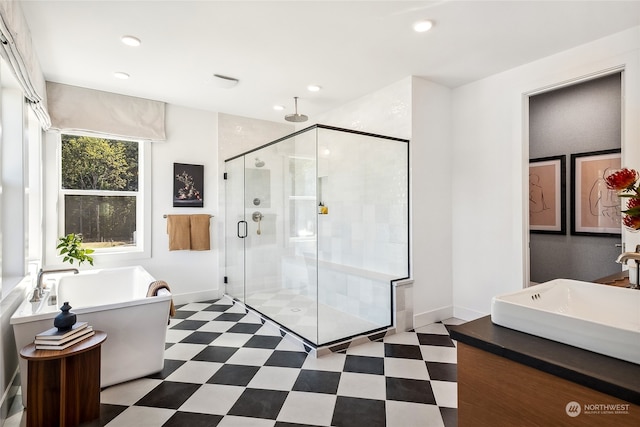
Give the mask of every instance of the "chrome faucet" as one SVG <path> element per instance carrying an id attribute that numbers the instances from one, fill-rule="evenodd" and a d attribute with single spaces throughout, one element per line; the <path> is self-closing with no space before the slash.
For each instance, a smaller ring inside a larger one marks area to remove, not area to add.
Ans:
<path id="1" fill-rule="evenodd" d="M 636 264 L 637 270 L 639 273 L 636 274 L 636 283 L 630 283 L 630 288 L 636 289 L 640 289 L 640 253 L 636 251 L 637 252 L 625 252 L 620 254 L 616 260 L 617 263 L 624 264 L 629 260 L 634 260 Z M 636 250 L 640 249 L 639 247 L 636 247 Z"/>
<path id="2" fill-rule="evenodd" d="M 41 299 L 44 293 L 43 279 L 46 274 L 60 273 L 67 272 L 72 272 L 77 275 L 80 271 L 76 268 L 63 268 L 65 269 L 46 270 L 40 269 L 38 273 L 37 278 L 36 287 L 34 288 L 34 292 L 30 302 L 39 302 Z"/>
<path id="3" fill-rule="evenodd" d="M 631 260 L 640 261 L 640 253 L 636 252 L 624 252 L 626 253 L 621 253 L 616 260 L 617 263 L 621 263 L 622 264 L 631 259 Z"/>

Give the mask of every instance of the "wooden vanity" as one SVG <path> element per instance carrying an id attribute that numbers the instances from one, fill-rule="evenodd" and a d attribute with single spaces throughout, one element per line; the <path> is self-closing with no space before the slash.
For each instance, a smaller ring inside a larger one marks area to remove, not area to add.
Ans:
<path id="1" fill-rule="evenodd" d="M 604 277 L 595 280 L 592 282 L 614 286 L 623 287 L 629 287 L 629 279 L 628 270 L 621 272 Z"/>
<path id="2" fill-rule="evenodd" d="M 458 403 L 458 427 L 533 426 L 640 426 L 640 365 L 610 357 L 492 324 L 490 316 L 485 317 L 460 325 L 450 327 L 451 337 L 457 341 Z"/>

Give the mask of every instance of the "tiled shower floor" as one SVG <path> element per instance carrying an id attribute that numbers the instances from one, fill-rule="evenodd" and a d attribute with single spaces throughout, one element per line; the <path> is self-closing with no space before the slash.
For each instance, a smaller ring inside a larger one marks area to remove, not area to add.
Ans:
<path id="1" fill-rule="evenodd" d="M 277 329 L 267 324 L 263 325 L 258 317 L 225 299 L 181 306 L 168 328 L 164 370 L 155 375 L 106 388 L 101 393 L 101 418 L 90 426 L 128 427 L 157 426 L 283 427 L 292 426 L 379 426 L 398 427 L 457 426 L 456 348 L 444 324 L 437 323 L 409 332 L 388 336 L 381 341 L 369 343 L 347 349 L 345 353 L 336 353 L 316 358 L 303 352 L 301 345 L 281 337 Z M 19 395 L 5 427 L 26 426 Z M 460 324 L 455 318 L 446 324 Z"/>
<path id="2" fill-rule="evenodd" d="M 285 326 L 297 334 L 316 344 L 320 345 L 347 337 L 356 335 L 383 327 L 391 322 L 377 324 L 343 311 L 338 310 L 325 304 L 319 303 L 314 299 L 289 289 L 279 289 L 271 292 L 257 292 L 247 296 L 247 304 L 268 317 Z"/>

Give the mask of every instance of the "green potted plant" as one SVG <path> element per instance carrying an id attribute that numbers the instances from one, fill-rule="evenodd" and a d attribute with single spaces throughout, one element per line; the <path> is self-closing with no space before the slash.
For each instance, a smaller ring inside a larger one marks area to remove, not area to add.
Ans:
<path id="1" fill-rule="evenodd" d="M 86 261 L 93 266 L 93 258 L 89 255 L 95 251 L 92 249 L 81 247 L 82 241 L 82 235 L 80 234 L 70 233 L 63 237 L 59 237 L 59 243 L 56 249 L 59 249 L 59 255 L 64 255 L 63 261 L 73 264 L 76 259 L 79 265 Z"/>

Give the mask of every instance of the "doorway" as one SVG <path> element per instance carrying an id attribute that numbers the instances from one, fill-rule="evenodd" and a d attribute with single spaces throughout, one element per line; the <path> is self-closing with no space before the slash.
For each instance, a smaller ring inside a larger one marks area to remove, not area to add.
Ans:
<path id="1" fill-rule="evenodd" d="M 560 219 L 561 229 L 545 230 L 530 225 L 530 284 L 545 282 L 557 278 L 565 278 L 589 281 L 620 272 L 620 265 L 614 261 L 620 252 L 622 227 L 619 222 L 619 210 L 617 217 L 617 230 L 601 230 L 595 227 L 586 232 L 575 224 L 580 224 L 579 210 L 580 197 L 586 197 L 584 191 L 592 191 L 604 197 L 607 189 L 580 188 L 580 181 L 574 179 L 582 161 L 600 155 L 614 157 L 622 150 L 622 87 L 623 73 L 619 71 L 614 73 L 529 96 L 529 152 L 530 166 L 541 160 L 554 159 L 563 164 L 559 188 L 562 196 L 558 203 L 564 202 L 564 214 Z M 549 207 L 551 201 L 543 206 L 530 198 L 536 195 L 530 191 L 529 213 L 531 225 L 535 223 L 533 217 Z"/>

